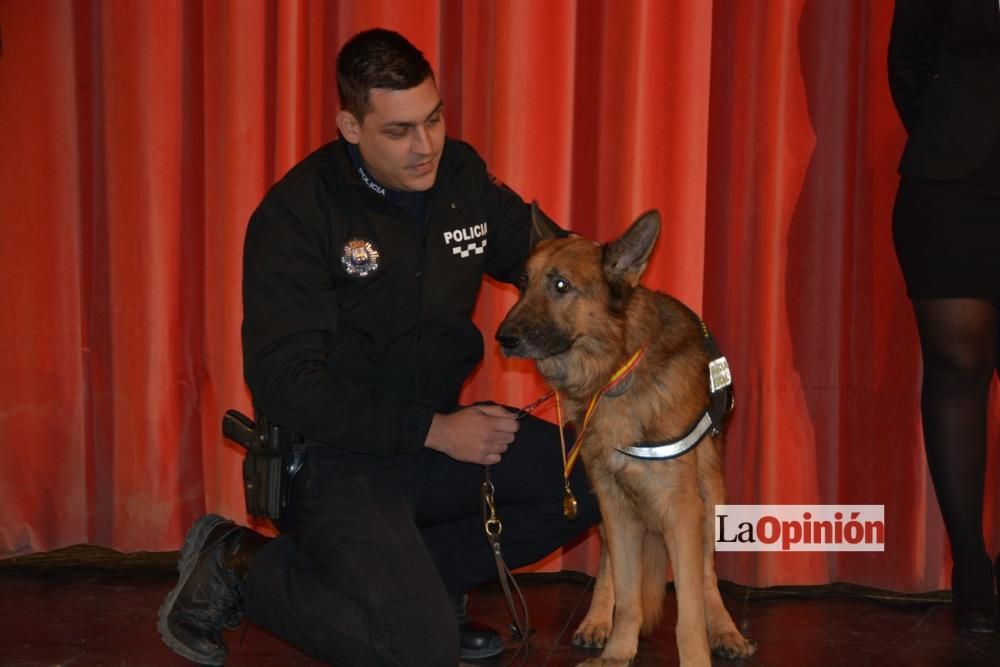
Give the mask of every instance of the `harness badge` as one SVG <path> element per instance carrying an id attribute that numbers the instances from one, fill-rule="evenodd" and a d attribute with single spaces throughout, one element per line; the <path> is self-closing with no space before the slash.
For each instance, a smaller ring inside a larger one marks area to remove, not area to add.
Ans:
<path id="1" fill-rule="evenodd" d="M 723 355 L 709 362 L 710 392 L 713 393 L 732 384 L 732 380 L 730 368 L 728 362 Z"/>
<path id="2" fill-rule="evenodd" d="M 361 238 L 356 238 L 348 241 L 343 248 L 341 261 L 348 275 L 364 278 L 375 272 L 379 268 L 380 252 L 372 242 Z"/>

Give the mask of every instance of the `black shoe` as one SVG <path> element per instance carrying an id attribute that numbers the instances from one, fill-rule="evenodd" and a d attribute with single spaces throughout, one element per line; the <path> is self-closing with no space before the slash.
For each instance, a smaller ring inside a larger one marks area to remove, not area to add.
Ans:
<path id="1" fill-rule="evenodd" d="M 475 622 L 470 619 L 467 612 L 468 595 L 464 594 L 452 597 L 455 607 L 460 637 L 460 659 L 480 659 L 499 655 L 503 650 L 503 642 L 498 632 L 492 628 Z"/>
<path id="2" fill-rule="evenodd" d="M 242 581 L 227 562 L 238 549 L 242 534 L 252 532 L 216 515 L 207 515 L 197 520 L 187 534 L 178 566 L 179 578 L 177 585 L 167 596 L 159 611 L 158 629 L 161 637 L 168 647 L 178 654 L 196 663 L 207 665 L 222 665 L 227 657 L 227 649 L 222 637 L 222 629 L 236 629 L 239 625 L 243 612 Z"/>
<path id="3" fill-rule="evenodd" d="M 952 599 L 955 623 L 959 630 L 970 633 L 985 634 L 996 632 L 998 621 L 998 601 L 995 581 L 1000 577 L 1000 558 L 995 564 L 986 556 L 981 563 L 971 567 L 953 566 L 952 577 Z M 989 574 L 989 589 L 982 585 L 986 579 L 985 572 L 988 568 Z"/>

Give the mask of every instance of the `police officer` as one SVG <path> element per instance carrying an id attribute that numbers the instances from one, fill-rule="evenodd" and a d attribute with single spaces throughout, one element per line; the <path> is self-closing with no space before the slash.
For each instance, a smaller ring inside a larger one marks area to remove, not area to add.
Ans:
<path id="1" fill-rule="evenodd" d="M 503 651 L 496 631 L 471 622 L 465 612 L 466 592 L 498 574 L 483 532 L 479 495 L 483 465 L 491 465 L 506 561 L 513 568 L 536 561 L 598 521 L 597 507 L 578 466 L 570 480 L 580 507 L 575 522 L 562 517 L 562 464 L 556 427 L 530 416 L 519 421 L 512 410 L 498 405 L 458 406 L 459 388 L 483 356 L 483 337 L 470 319 L 483 274 L 514 284 L 529 248 L 530 209 L 518 195 L 492 178 L 471 146 L 445 137 L 444 111 L 432 70 L 421 52 L 397 33 L 375 28 L 358 34 L 345 44 L 337 57 L 340 138 L 306 157 L 269 191 L 249 222 L 244 251 L 244 318 L 242 334 L 246 380 L 257 412 L 306 438 L 305 463 L 292 482 L 290 506 L 276 523 L 281 534 L 273 540 L 212 514 L 197 520 L 187 536 L 179 565 L 180 579 L 161 608 L 159 630 L 168 647 L 201 664 L 222 664 L 227 654 L 221 630 L 236 627 L 243 616 L 320 660 L 339 665 L 455 665 L 460 658 L 488 657 Z"/>

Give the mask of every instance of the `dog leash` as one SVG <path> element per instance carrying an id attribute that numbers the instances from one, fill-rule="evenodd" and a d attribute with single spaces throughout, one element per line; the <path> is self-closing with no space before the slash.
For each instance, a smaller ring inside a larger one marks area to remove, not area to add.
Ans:
<path id="1" fill-rule="evenodd" d="M 495 490 L 491 479 L 489 466 L 483 466 L 483 480 L 481 491 L 484 531 L 494 556 L 499 579 L 512 619 L 512 629 L 520 641 L 505 665 L 511 665 L 523 651 L 523 657 L 526 662 L 528 655 L 528 640 L 530 631 L 528 607 L 524 597 L 502 555 L 499 538 L 502 531 L 502 524 L 496 513 Z M 514 600 L 514 592 L 519 598 L 523 615 L 519 612 Z M 530 408 L 536 407 L 543 401 L 537 401 Z"/>
<path id="2" fill-rule="evenodd" d="M 483 480 L 481 488 L 483 527 L 497 567 L 498 577 L 512 620 L 512 629 L 520 641 L 505 665 L 511 665 L 523 651 L 523 659 L 527 660 L 530 629 L 530 618 L 527 603 L 510 570 L 503 558 L 500 542 L 502 523 L 496 513 L 495 490 L 490 473 L 490 468 L 487 464 L 483 469 Z M 645 346 L 636 351 L 623 366 L 616 371 L 606 385 L 592 397 L 581 428 L 571 451 L 567 454 L 559 393 L 552 390 L 519 410 L 515 416 L 515 420 L 521 420 L 552 397 L 556 398 L 564 476 L 563 516 L 572 522 L 577 516 L 577 501 L 569 485 L 569 475 L 577 459 L 585 431 L 599 399 L 625 379 L 645 353 Z M 521 614 L 514 599 L 515 593 L 520 601 Z"/>
<path id="3" fill-rule="evenodd" d="M 530 619 L 528 607 L 524 597 L 503 557 L 499 539 L 502 531 L 502 523 L 496 513 L 495 490 L 490 473 L 490 466 L 483 466 L 483 480 L 481 488 L 482 510 L 484 531 L 494 557 L 499 579 L 512 620 L 512 628 L 521 641 L 505 665 L 511 665 L 523 650 L 526 661 L 528 653 L 528 641 L 530 630 Z M 555 395 L 558 416 L 564 478 L 563 516 L 570 521 L 576 519 L 578 504 L 569 484 L 569 476 L 578 457 L 585 430 L 600 398 L 622 382 L 643 356 L 647 348 L 643 347 L 636 351 L 621 368 L 616 371 L 606 385 L 592 397 L 584 418 L 582 426 L 571 451 L 567 454 L 559 391 L 552 390 L 519 410 L 515 416 L 515 420 L 520 420 Z M 519 613 L 514 597 L 515 592 L 520 601 L 523 614 Z"/>
<path id="4" fill-rule="evenodd" d="M 523 651 L 523 657 L 526 662 L 529 651 L 528 640 L 530 632 L 530 615 L 526 601 L 503 557 L 500 542 L 500 537 L 503 526 L 496 512 L 495 491 L 490 472 L 490 468 L 487 464 L 483 469 L 483 481 L 481 487 L 482 512 L 484 532 L 493 554 L 498 573 L 498 577 L 512 621 L 512 630 L 519 639 L 519 643 L 505 665 L 511 665 Z M 515 419 L 519 421 L 557 394 L 556 390 L 551 390 L 539 398 L 518 410 Z M 515 593 L 520 601 L 520 612 L 514 598 Z M 563 448 L 563 459 L 565 464 L 565 448 Z M 560 423 L 560 434 L 562 440 L 562 427 Z"/>
<path id="5" fill-rule="evenodd" d="M 530 632 L 530 616 L 526 601 L 503 557 L 500 542 L 500 535 L 502 531 L 502 523 L 496 513 L 495 491 L 490 472 L 490 468 L 487 464 L 483 469 L 483 481 L 481 487 L 482 515 L 484 531 L 493 554 L 498 573 L 498 577 L 512 621 L 511 627 L 514 633 L 519 639 L 519 643 L 505 665 L 511 665 L 522 651 L 524 660 L 528 657 L 528 640 Z M 548 400 L 556 393 L 552 390 L 519 410 L 514 418 L 519 421 Z M 515 593 L 521 603 L 520 612 L 514 600 Z"/>

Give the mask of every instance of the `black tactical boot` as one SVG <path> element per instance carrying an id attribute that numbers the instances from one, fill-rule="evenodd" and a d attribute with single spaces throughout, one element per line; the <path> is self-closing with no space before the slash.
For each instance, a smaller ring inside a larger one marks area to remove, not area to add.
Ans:
<path id="1" fill-rule="evenodd" d="M 223 665 L 228 650 L 222 638 L 222 630 L 238 628 L 243 612 L 243 584 L 250 559 L 268 539 L 252 531 L 216 515 L 207 515 L 195 521 L 186 538 L 178 566 L 179 582 L 168 595 L 159 611 L 158 631 L 166 645 L 181 656 L 203 665 Z"/>
<path id="2" fill-rule="evenodd" d="M 468 595 L 464 594 L 451 597 L 455 607 L 460 636 L 460 658 L 467 659 L 477 659 L 490 657 L 500 654 L 503 650 L 503 642 L 498 632 L 492 628 L 475 622 L 470 619 L 467 612 Z"/>

